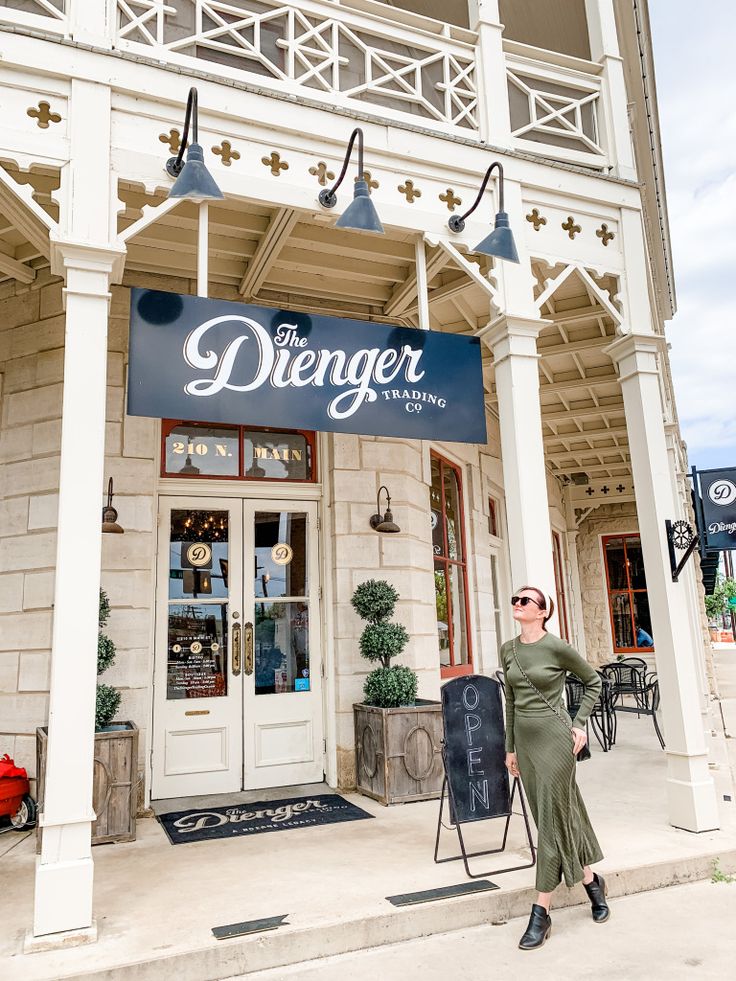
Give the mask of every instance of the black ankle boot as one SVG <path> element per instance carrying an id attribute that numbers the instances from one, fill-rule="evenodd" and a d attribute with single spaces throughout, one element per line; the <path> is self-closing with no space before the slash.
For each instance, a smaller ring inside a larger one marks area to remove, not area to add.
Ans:
<path id="1" fill-rule="evenodd" d="M 551 917 L 543 907 L 537 904 L 533 904 L 528 926 L 518 945 L 520 949 L 525 950 L 535 949 L 542 946 L 551 933 Z"/>
<path id="2" fill-rule="evenodd" d="M 594 877 L 592 882 L 584 885 L 592 906 L 592 917 L 595 923 L 603 923 L 610 917 L 610 909 L 606 901 L 607 887 L 605 881 L 602 876 L 594 872 Z"/>

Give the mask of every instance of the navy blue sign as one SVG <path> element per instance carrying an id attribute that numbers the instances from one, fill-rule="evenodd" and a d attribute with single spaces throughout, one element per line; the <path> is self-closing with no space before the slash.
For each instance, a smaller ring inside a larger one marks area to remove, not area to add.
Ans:
<path id="1" fill-rule="evenodd" d="M 712 550 L 728 550 L 736 548 L 736 468 L 706 470 L 698 472 L 702 496 L 703 519 L 706 548 Z"/>
<path id="2" fill-rule="evenodd" d="M 131 290 L 130 346 L 128 412 L 132 415 L 254 425 L 478 443 L 486 442 L 484 398 L 478 338 L 295 312 L 136 288 Z"/>

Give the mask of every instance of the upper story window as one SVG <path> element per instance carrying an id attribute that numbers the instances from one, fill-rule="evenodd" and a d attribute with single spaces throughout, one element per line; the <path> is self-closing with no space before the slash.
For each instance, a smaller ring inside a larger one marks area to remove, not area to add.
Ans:
<path id="1" fill-rule="evenodd" d="M 603 547 L 614 653 L 636 653 L 644 651 L 653 651 L 654 646 L 641 542 L 639 534 L 603 536 Z"/>
<path id="2" fill-rule="evenodd" d="M 264 427 L 260 428 L 164 420 L 162 434 L 162 452 L 161 475 L 165 477 L 214 478 L 247 480 L 312 482 L 316 480 L 315 433 L 308 431 L 289 431 Z"/>
<path id="3" fill-rule="evenodd" d="M 431 487 L 430 496 L 436 608 L 441 672 L 443 677 L 472 673 L 472 655 L 468 624 L 469 618 L 467 572 L 461 470 L 437 454 L 431 454 Z"/>

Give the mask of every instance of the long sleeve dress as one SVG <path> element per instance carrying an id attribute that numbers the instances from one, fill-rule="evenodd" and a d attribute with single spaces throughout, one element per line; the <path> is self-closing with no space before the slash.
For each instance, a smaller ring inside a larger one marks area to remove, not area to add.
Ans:
<path id="1" fill-rule="evenodd" d="M 506 752 L 516 752 L 522 781 L 538 831 L 538 852 L 536 887 L 539 892 L 552 892 L 563 879 L 568 887 L 583 880 L 583 866 L 602 860 L 602 853 L 577 786 L 571 734 L 527 682 L 515 662 L 510 641 L 502 645 L 500 653 L 505 679 L 506 719 Z M 583 730 L 601 689 L 602 682 L 593 668 L 568 643 L 553 635 L 547 634 L 537 642 L 526 644 L 516 638 L 516 656 L 528 677 L 558 711 L 567 726 L 572 724 L 562 699 L 566 674 L 575 674 L 586 688 L 573 724 Z"/>

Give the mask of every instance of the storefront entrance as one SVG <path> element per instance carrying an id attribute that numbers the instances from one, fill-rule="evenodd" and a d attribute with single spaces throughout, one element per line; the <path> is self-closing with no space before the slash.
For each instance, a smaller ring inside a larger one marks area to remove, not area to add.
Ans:
<path id="1" fill-rule="evenodd" d="M 317 503 L 172 497 L 160 499 L 154 694 L 152 795 L 153 799 L 230 792 L 321 781 L 323 777 L 322 655 L 320 639 Z"/>

